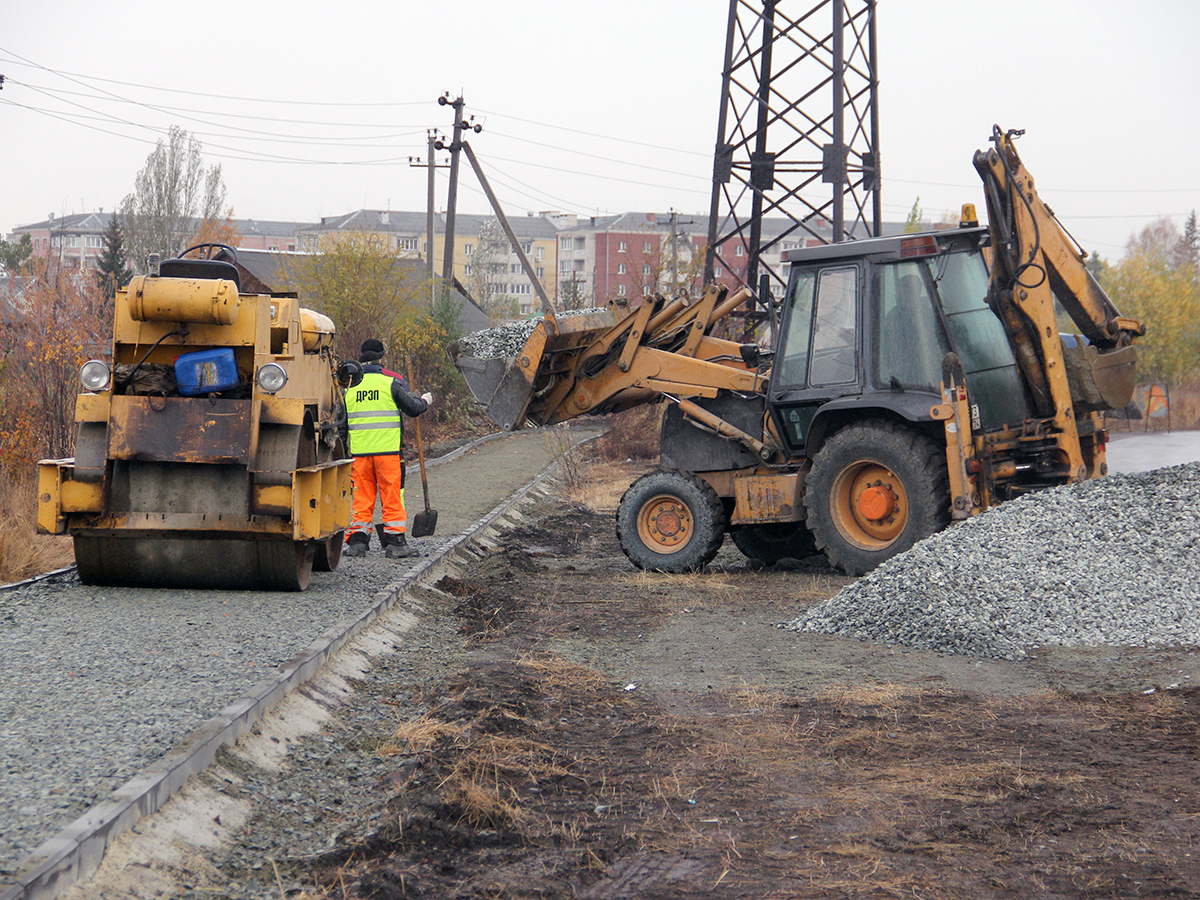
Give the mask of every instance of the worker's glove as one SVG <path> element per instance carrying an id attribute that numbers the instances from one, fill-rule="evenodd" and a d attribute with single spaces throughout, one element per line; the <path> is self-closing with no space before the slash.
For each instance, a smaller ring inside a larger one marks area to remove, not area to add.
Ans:
<path id="1" fill-rule="evenodd" d="M 433 395 L 429 391 L 421 395 L 421 399 L 424 400 L 427 405 L 428 406 L 432 404 Z"/>

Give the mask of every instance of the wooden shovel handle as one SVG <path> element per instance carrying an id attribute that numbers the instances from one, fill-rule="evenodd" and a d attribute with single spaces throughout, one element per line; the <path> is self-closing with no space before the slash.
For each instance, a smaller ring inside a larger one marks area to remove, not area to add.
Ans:
<path id="1" fill-rule="evenodd" d="M 423 493 L 425 513 L 430 512 L 430 505 L 421 431 L 420 416 L 413 417 L 416 434 L 416 438 Z M 411 358 L 406 359 L 410 390 L 413 386 L 413 371 Z"/>

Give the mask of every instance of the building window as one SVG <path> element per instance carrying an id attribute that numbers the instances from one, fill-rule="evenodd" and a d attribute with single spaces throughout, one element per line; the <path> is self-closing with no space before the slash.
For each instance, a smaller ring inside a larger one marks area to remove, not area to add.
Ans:
<path id="1" fill-rule="evenodd" d="M 270 251 L 278 251 L 278 246 L 276 245 L 272 245 L 267 248 Z"/>
<path id="2" fill-rule="evenodd" d="M 618 252 L 627 252 L 627 243 L 624 241 L 620 241 L 618 245 Z"/>
<path id="3" fill-rule="evenodd" d="M 622 297 L 626 296 L 626 287 L 623 283 L 617 286 L 617 295 Z"/>
<path id="4" fill-rule="evenodd" d="M 470 243 L 464 243 L 464 256 L 470 257 L 473 253 L 474 245 Z"/>
<path id="5" fill-rule="evenodd" d="M 545 253 L 545 246 L 538 246 L 536 249 L 535 258 L 540 261 L 544 259 Z"/>
<path id="6" fill-rule="evenodd" d="M 472 273 L 472 266 L 468 263 L 464 268 L 464 274 L 469 277 Z"/>
<path id="7" fill-rule="evenodd" d="M 293 243 L 289 243 L 287 246 L 287 250 L 290 252 L 294 252 L 297 246 Z"/>
<path id="8" fill-rule="evenodd" d="M 643 245 L 643 252 L 648 253 L 652 252 L 652 245 L 650 241 L 646 241 Z"/>
<path id="9" fill-rule="evenodd" d="M 533 248 L 532 242 L 524 242 L 521 244 L 522 252 L 528 254 L 532 252 Z"/>
<path id="10" fill-rule="evenodd" d="M 519 283 L 511 285 L 511 293 L 515 295 L 527 295 L 532 293 L 531 285 L 527 283 Z"/>
<path id="11" fill-rule="evenodd" d="M 626 274 L 626 267 L 625 263 L 619 263 L 617 267 L 617 274 L 622 275 Z"/>
<path id="12" fill-rule="evenodd" d="M 744 247 L 741 243 L 735 246 L 735 256 L 740 258 L 744 256 Z"/>
<path id="13" fill-rule="evenodd" d="M 572 240 L 569 236 L 560 238 L 559 249 L 565 251 L 570 251 L 572 247 Z"/>
<path id="14" fill-rule="evenodd" d="M 648 264 L 644 264 L 642 270 L 642 274 L 645 276 L 649 276 L 651 273 L 651 266 Z"/>
<path id="15" fill-rule="evenodd" d="M 544 267 L 536 267 L 536 276 L 539 280 L 544 278 Z"/>
<path id="16" fill-rule="evenodd" d="M 723 269 L 719 266 L 714 266 L 714 277 L 721 277 L 723 274 Z"/>
<path id="17" fill-rule="evenodd" d="M 415 237 L 411 237 L 407 238 L 402 238 L 398 239 L 397 244 L 399 250 L 408 251 L 417 251 L 419 246 L 419 239 Z"/>

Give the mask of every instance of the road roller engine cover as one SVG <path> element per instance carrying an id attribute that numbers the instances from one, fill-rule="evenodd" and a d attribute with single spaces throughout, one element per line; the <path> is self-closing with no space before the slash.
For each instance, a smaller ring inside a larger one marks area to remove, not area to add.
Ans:
<path id="1" fill-rule="evenodd" d="M 350 461 L 345 453 L 343 388 L 353 382 L 354 366 L 339 365 L 331 350 L 336 327 L 326 316 L 301 307 L 295 293 L 242 293 L 234 248 L 203 243 L 159 264 L 152 257 L 149 275 L 135 277 L 115 298 L 111 360 L 92 359 L 80 369 L 84 392 L 77 397 L 75 457 L 39 462 L 38 532 L 72 535 L 80 579 L 89 584 L 304 590 L 312 572 L 335 569 L 351 509 Z"/>

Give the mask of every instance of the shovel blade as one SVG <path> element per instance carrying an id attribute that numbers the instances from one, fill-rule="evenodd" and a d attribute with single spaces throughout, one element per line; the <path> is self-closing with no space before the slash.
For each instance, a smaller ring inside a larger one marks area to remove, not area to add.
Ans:
<path id="1" fill-rule="evenodd" d="M 409 524 L 408 530 L 412 537 L 423 537 L 433 535 L 435 531 L 437 522 L 438 514 L 437 510 L 429 509 L 424 511 L 416 513 Z"/>

